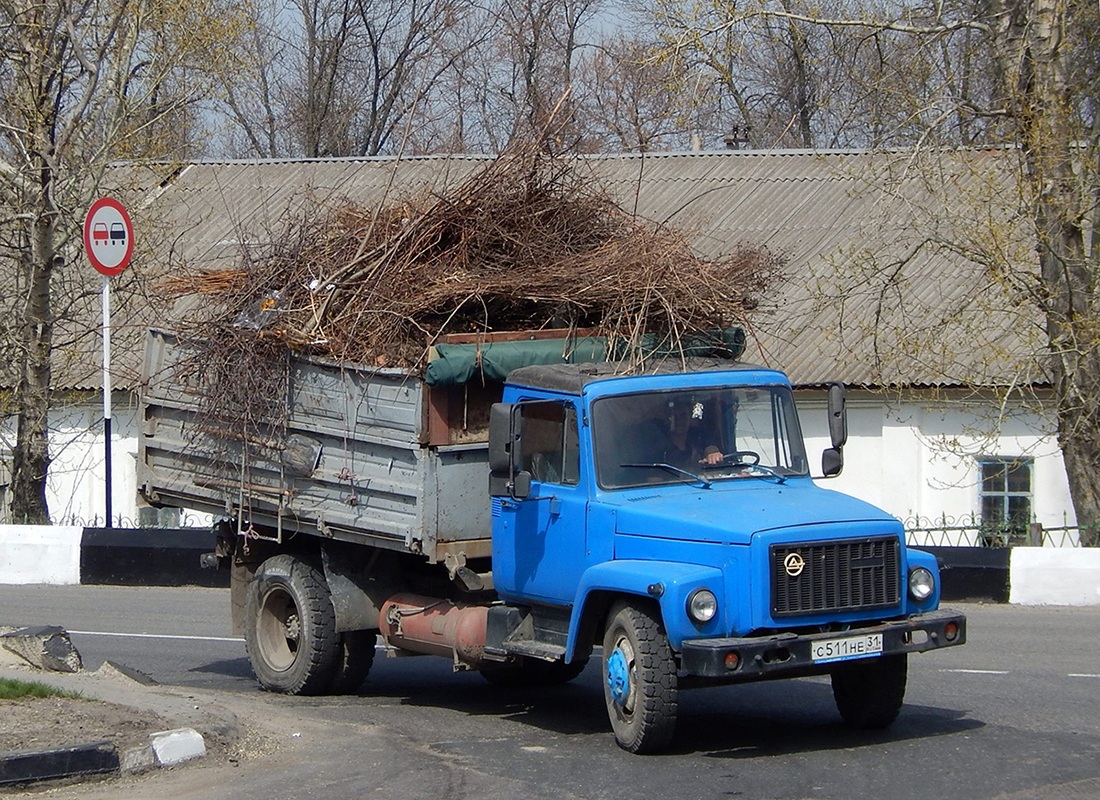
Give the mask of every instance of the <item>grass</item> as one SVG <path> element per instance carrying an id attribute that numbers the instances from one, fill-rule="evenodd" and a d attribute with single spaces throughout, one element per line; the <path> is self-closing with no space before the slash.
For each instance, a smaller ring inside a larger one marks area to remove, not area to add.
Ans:
<path id="1" fill-rule="evenodd" d="M 33 681 L 24 681 L 0 678 L 0 700 L 31 698 L 60 697 L 79 699 L 83 696 L 78 692 L 58 689 L 41 682 Z"/>

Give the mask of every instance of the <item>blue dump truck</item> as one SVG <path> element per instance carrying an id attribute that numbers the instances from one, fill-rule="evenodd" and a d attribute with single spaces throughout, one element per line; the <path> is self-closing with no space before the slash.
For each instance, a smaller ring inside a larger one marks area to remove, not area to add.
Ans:
<path id="1" fill-rule="evenodd" d="M 500 686 L 537 686 L 568 682 L 595 659 L 617 745 L 635 754 L 661 751 L 674 737 L 680 688 L 829 674 L 840 717 L 858 728 L 889 726 L 903 705 L 909 654 L 965 643 L 965 616 L 939 608 L 939 573 L 933 556 L 906 546 L 900 521 L 866 503 L 814 484 L 842 469 L 846 427 L 843 386 L 826 387 L 832 445 L 822 455 L 819 475 L 805 451 L 791 386 L 784 373 L 709 354 L 647 359 L 633 366 L 611 360 L 590 340 L 563 343 L 553 332 L 453 338 L 436 344 L 426 370 L 384 369 L 297 356 L 290 359 L 284 414 L 266 435 L 236 435 L 200 414 L 203 377 L 177 336 L 153 330 L 146 353 L 138 484 L 148 503 L 206 511 L 216 516 L 216 551 L 207 561 L 231 569 L 233 617 L 261 686 L 271 691 L 306 694 L 358 691 L 378 650 L 391 655 L 435 654 Z"/>

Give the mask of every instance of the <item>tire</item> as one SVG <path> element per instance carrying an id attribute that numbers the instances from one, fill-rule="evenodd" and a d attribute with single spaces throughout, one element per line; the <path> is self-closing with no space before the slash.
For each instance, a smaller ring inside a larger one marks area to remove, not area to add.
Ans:
<path id="1" fill-rule="evenodd" d="M 488 666 L 481 669 L 481 674 L 486 681 L 494 685 L 508 688 L 550 686 L 562 685 L 578 677 L 587 665 L 587 659 L 574 661 L 568 664 L 563 661 L 550 662 L 532 658 L 520 657 L 515 661 L 507 664 Z"/>
<path id="2" fill-rule="evenodd" d="M 339 633 L 338 651 L 327 693 L 332 694 L 355 694 L 367 678 L 375 658 L 377 638 L 377 632 L 373 630 L 359 630 Z"/>
<path id="3" fill-rule="evenodd" d="M 656 607 L 650 604 L 620 601 L 611 608 L 603 641 L 603 677 L 605 701 L 617 744 L 629 752 L 639 754 L 659 752 L 668 746 L 675 731 L 677 712 L 677 678 L 675 661 Z"/>
<path id="4" fill-rule="evenodd" d="M 247 597 L 245 640 L 247 653 L 258 681 L 265 690 L 297 695 L 312 695 L 324 693 L 330 688 L 341 644 L 335 631 L 335 615 L 326 581 L 320 571 L 294 556 L 282 554 L 270 558 L 261 564 L 250 584 Z"/>
<path id="5" fill-rule="evenodd" d="M 852 662 L 838 666 L 831 673 L 832 689 L 837 708 L 844 721 L 855 728 L 870 730 L 888 727 L 897 717 L 903 704 L 907 680 L 907 655 L 901 654 Z"/>

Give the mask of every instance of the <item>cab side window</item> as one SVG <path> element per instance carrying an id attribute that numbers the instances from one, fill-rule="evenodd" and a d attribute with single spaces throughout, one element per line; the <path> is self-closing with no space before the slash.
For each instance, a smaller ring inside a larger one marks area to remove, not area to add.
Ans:
<path id="1" fill-rule="evenodd" d="M 535 481 L 568 485 L 576 485 L 579 480 L 579 445 L 576 412 L 572 405 L 558 402 L 523 403 L 521 410 L 523 417 L 523 434 L 520 451 L 521 467 L 530 472 Z"/>

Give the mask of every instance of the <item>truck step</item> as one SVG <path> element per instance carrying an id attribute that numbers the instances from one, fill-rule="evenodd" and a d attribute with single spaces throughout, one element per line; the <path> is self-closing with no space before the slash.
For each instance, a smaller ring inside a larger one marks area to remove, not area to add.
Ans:
<path id="1" fill-rule="evenodd" d="M 504 650 L 511 655 L 521 655 L 546 660 L 557 660 L 564 657 L 566 651 L 564 646 L 538 641 L 528 640 L 504 641 Z"/>

